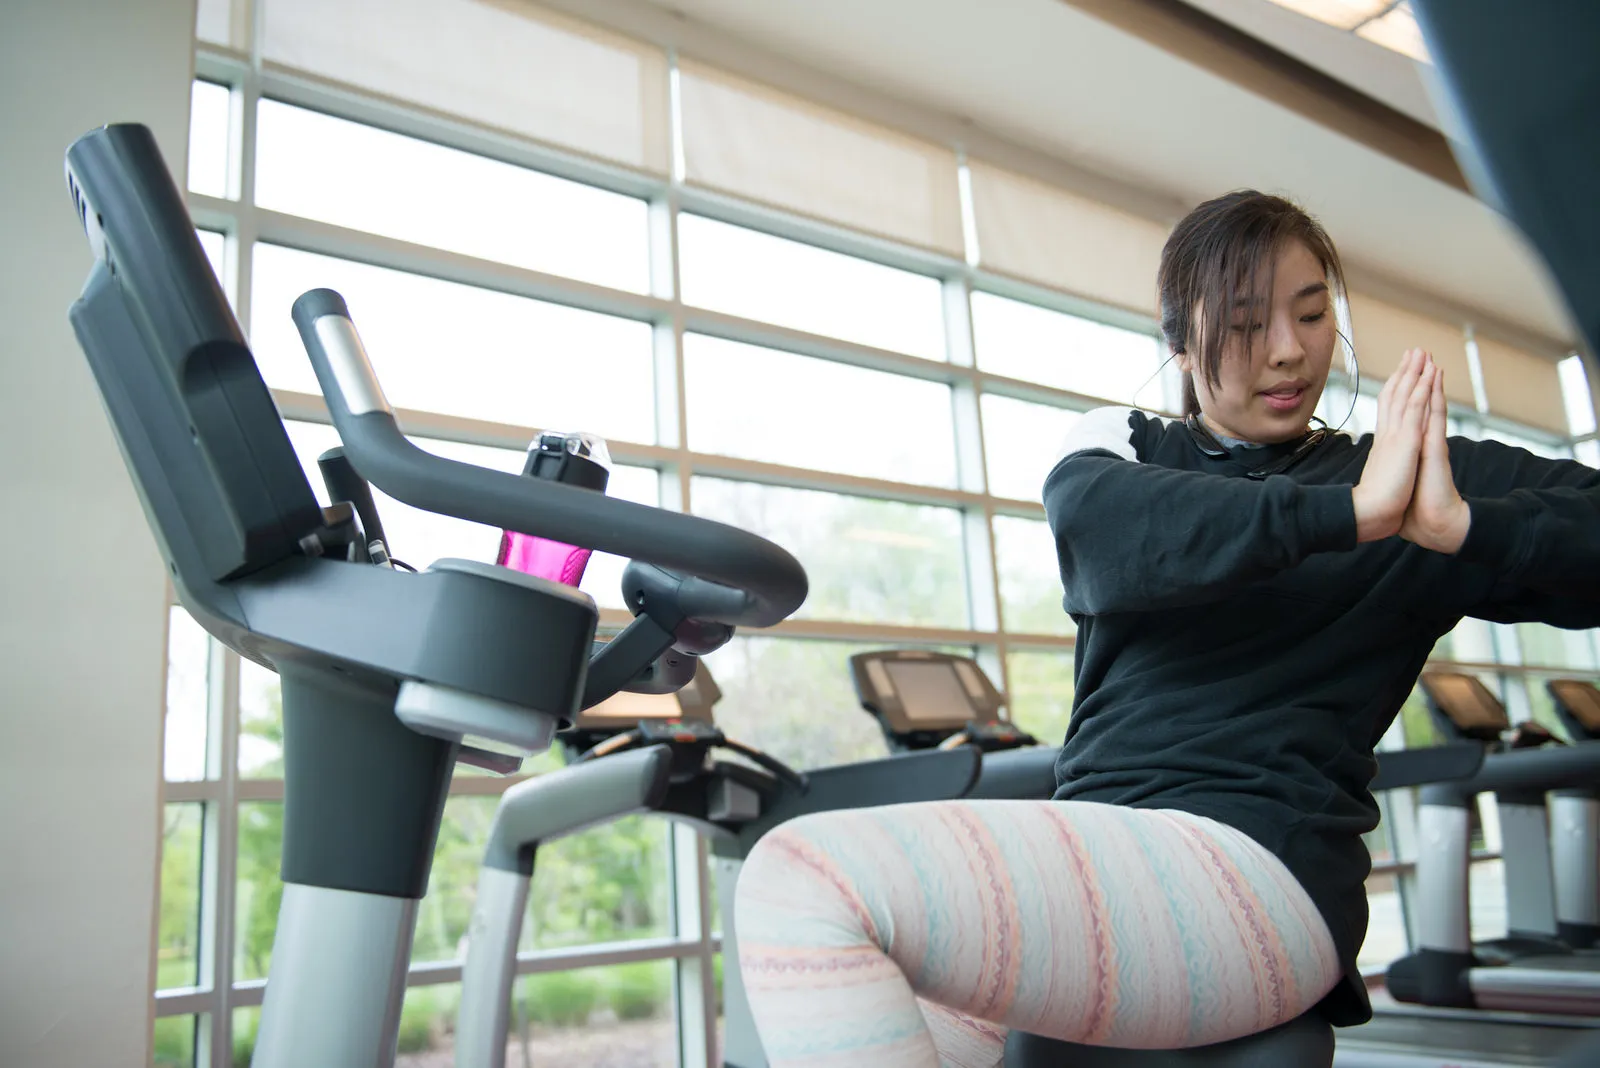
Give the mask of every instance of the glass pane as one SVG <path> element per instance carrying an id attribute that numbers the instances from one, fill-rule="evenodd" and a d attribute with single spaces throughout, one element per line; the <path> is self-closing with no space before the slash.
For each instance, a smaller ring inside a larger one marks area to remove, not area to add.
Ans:
<path id="1" fill-rule="evenodd" d="M 1519 623 L 1515 625 L 1522 663 L 1526 665 L 1585 670 L 1600 667 L 1596 659 L 1593 632 L 1565 630 L 1538 623 Z"/>
<path id="2" fill-rule="evenodd" d="M 1003 615 L 1002 626 L 1007 632 L 1071 635 L 1076 631 L 1075 624 L 1062 607 L 1063 592 L 1054 542 L 1045 521 L 996 515 L 993 525 Z"/>
<path id="3" fill-rule="evenodd" d="M 519 942 L 519 950 L 551 949 L 639 938 L 663 937 L 670 933 L 669 823 L 659 818 L 633 816 L 560 839 L 538 848 L 528 907 Z M 482 856 L 473 858 L 473 879 Z"/>
<path id="4" fill-rule="evenodd" d="M 1592 440 L 1578 444 L 1575 450 L 1576 458 L 1581 462 L 1591 467 L 1600 468 L 1600 440 Z"/>
<path id="5" fill-rule="evenodd" d="M 1522 435 L 1498 428 L 1485 426 L 1481 435 L 1483 439 L 1492 439 L 1514 447 L 1521 448 L 1535 455 L 1551 459 L 1572 459 L 1572 451 L 1570 447 L 1535 437 Z"/>
<path id="6" fill-rule="evenodd" d="M 499 800 L 496 796 L 453 796 L 447 799 L 437 841 L 426 895 L 419 906 L 411 959 L 417 962 L 449 961 L 463 959 L 480 869 L 489 829 Z M 538 862 L 543 864 L 545 852 L 541 849 Z"/>
<path id="7" fill-rule="evenodd" d="M 1474 943 L 1506 937 L 1508 931 L 1503 861 L 1497 859 L 1474 862 L 1470 865 L 1469 881 L 1471 938 Z"/>
<path id="8" fill-rule="evenodd" d="M 1559 739 L 1572 740 L 1556 709 L 1554 700 L 1546 688 L 1546 677 L 1529 675 L 1519 680 L 1514 677 L 1507 679 L 1508 686 L 1514 690 L 1519 684 L 1523 687 L 1531 717 L 1536 723 L 1552 732 Z"/>
<path id="9" fill-rule="evenodd" d="M 281 802 L 241 802 L 239 806 L 236 915 L 235 979 L 265 978 L 268 972 L 282 891 L 280 875 L 283 829 L 283 807 Z"/>
<path id="10" fill-rule="evenodd" d="M 259 1007 L 235 1008 L 232 1017 L 232 1064 L 237 1068 L 246 1068 L 250 1065 L 258 1035 L 261 1011 Z"/>
<path id="11" fill-rule="evenodd" d="M 1399 716 L 1402 722 L 1402 730 L 1406 748 L 1425 748 L 1443 744 L 1445 740 L 1441 735 L 1428 709 L 1426 699 L 1419 687 L 1415 686 L 1401 708 Z"/>
<path id="12" fill-rule="evenodd" d="M 1025 650 L 1008 652 L 1006 663 L 1009 684 L 1008 705 L 1010 719 L 1045 745 L 1058 746 L 1064 742 L 1074 699 L 1074 659 L 1072 649 L 1058 650 Z"/>
<path id="13" fill-rule="evenodd" d="M 254 254 L 252 344 L 264 378 L 272 388 L 321 393 L 289 311 L 305 290 L 330 287 L 344 295 L 389 401 L 396 406 L 523 426 L 587 430 L 608 438 L 652 443 L 655 439 L 652 330 L 651 325 L 401 272 L 259 243 Z"/>
<path id="14" fill-rule="evenodd" d="M 996 496 L 1040 502 L 1045 480 L 1057 461 L 1060 449 L 1070 430 L 1081 416 L 1078 412 L 986 393 L 980 399 L 989 492 Z"/>
<path id="15" fill-rule="evenodd" d="M 740 636 L 705 659 L 723 695 L 714 711 L 718 723 L 729 737 L 766 752 L 786 763 L 801 769 L 880 758 L 888 751 L 878 723 L 861 707 L 850 678 L 848 657 L 884 645 Z"/>
<path id="16" fill-rule="evenodd" d="M 229 166 L 231 91 L 227 86 L 196 80 L 192 85 L 187 184 L 190 190 L 199 194 L 220 198 L 229 197 Z"/>
<path id="17" fill-rule="evenodd" d="M 153 1049 L 153 1068 L 191 1068 L 195 1064 L 196 1034 L 199 1018 L 194 1015 L 159 1017 L 154 1021 Z"/>
<path id="18" fill-rule="evenodd" d="M 256 202 L 264 208 L 609 287 L 640 292 L 649 290 L 648 209 L 645 201 L 275 101 L 263 99 L 258 110 Z"/>
<path id="19" fill-rule="evenodd" d="M 1442 659 L 1465 663 L 1481 663 L 1494 662 L 1497 658 L 1492 625 L 1485 621 L 1472 618 L 1462 618 L 1452 630 L 1440 638 L 1430 656 L 1434 659 Z"/>
<path id="20" fill-rule="evenodd" d="M 689 447 L 693 450 L 851 475 L 941 486 L 955 485 L 953 413 L 949 385 L 693 334 L 684 337 Z"/>
<path id="21" fill-rule="evenodd" d="M 1559 364 L 1560 379 L 1570 432 L 1575 436 L 1581 436 L 1596 431 L 1596 414 L 1591 392 L 1582 357 L 1573 354 Z"/>
<path id="22" fill-rule="evenodd" d="M 373 489 L 374 502 L 393 556 L 420 569 L 445 556 L 493 563 L 497 556 L 501 532 L 497 529 L 411 507 Z M 326 506 L 328 496 L 315 460 L 321 453 L 341 443 L 336 430 L 330 425 L 290 421 L 284 425 L 318 500 Z M 412 439 L 420 448 L 448 458 L 510 473 L 520 473 L 525 459 L 523 452 L 417 437 Z M 621 576 L 626 560 L 599 552 L 592 557 L 579 586 L 603 607 L 623 608 Z M 615 465 L 606 491 L 609 496 L 658 507 L 660 475 L 655 469 Z"/>
<path id="23" fill-rule="evenodd" d="M 721 1063 L 721 1056 L 725 1038 L 725 1011 L 723 989 L 723 955 L 719 953 L 713 957 L 714 981 L 717 1013 L 716 1028 L 712 1052 L 712 1064 Z"/>
<path id="24" fill-rule="evenodd" d="M 196 986 L 199 982 L 198 961 L 200 942 L 200 900 L 201 896 L 203 805 L 199 803 L 169 803 L 164 808 L 157 958 L 157 988 L 162 989 Z"/>
<path id="25" fill-rule="evenodd" d="M 169 608 L 167 644 L 167 663 L 164 774 L 167 781 L 197 781 L 205 778 L 210 640 L 206 631 L 180 606 Z"/>
<path id="26" fill-rule="evenodd" d="M 515 987 L 508 1021 L 509 1037 L 507 1065 L 590 1065 L 620 1068 L 676 1068 L 678 1061 L 672 961 L 658 960 L 525 976 Z M 431 1068 L 439 1061 L 401 1058 L 396 1068 Z"/>
<path id="27" fill-rule="evenodd" d="M 282 778 L 283 772 L 283 732 L 280 685 L 277 673 L 241 657 L 239 663 L 239 691 L 240 731 L 238 743 L 238 770 L 242 777 L 264 779 Z"/>
<path id="28" fill-rule="evenodd" d="M 1358 394 L 1353 402 L 1347 392 L 1331 388 L 1324 392 L 1316 410 L 1316 415 L 1335 430 L 1341 430 L 1353 438 L 1376 432 L 1377 400 L 1375 396 L 1365 393 Z"/>
<path id="29" fill-rule="evenodd" d="M 227 278 L 225 261 L 226 253 L 226 238 L 222 233 L 201 229 L 196 231 L 197 236 L 211 266 L 225 293 L 231 298 L 231 291 Z"/>
<path id="30" fill-rule="evenodd" d="M 1393 874 L 1378 874 L 1367 878 L 1367 897 L 1370 916 L 1366 936 L 1358 955 L 1358 965 L 1362 968 L 1383 966 L 1405 955 L 1409 948 L 1398 884 Z"/>
<path id="31" fill-rule="evenodd" d="M 691 502 L 695 513 L 757 533 L 785 547 L 803 563 L 810 579 L 810 593 L 795 617 L 966 628 L 970 620 L 966 592 L 961 512 L 952 509 L 696 476 L 691 483 Z"/>
<path id="32" fill-rule="evenodd" d="M 1036 382 L 1097 398 L 1159 410 L 1165 408 L 1164 388 L 1159 374 L 1163 355 L 1157 338 L 982 292 L 972 293 L 972 319 L 978 367 L 992 373 Z"/>
<path id="33" fill-rule="evenodd" d="M 685 304 L 933 360 L 946 360 L 941 287 L 939 280 L 685 213 L 679 217 L 679 266 Z"/>

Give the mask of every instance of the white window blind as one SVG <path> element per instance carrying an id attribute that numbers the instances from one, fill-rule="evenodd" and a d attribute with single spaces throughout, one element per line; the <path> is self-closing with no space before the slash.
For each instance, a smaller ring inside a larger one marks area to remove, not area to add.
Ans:
<path id="1" fill-rule="evenodd" d="M 1471 407 L 1475 406 L 1475 397 L 1466 349 L 1465 332 L 1460 326 L 1421 315 L 1352 290 L 1349 296 L 1353 335 L 1352 339 L 1362 379 L 1384 381 L 1394 372 L 1407 348 L 1421 348 L 1430 352 L 1445 375 L 1445 392 L 1449 400 Z"/>
<path id="2" fill-rule="evenodd" d="M 685 181 L 958 257 L 963 249 L 957 157 L 953 151 L 695 63 L 682 61 L 679 82 Z"/>
<path id="3" fill-rule="evenodd" d="M 231 32 L 232 14 L 230 0 L 197 0 L 196 15 L 196 35 L 200 40 L 228 47 L 243 47 L 244 42 L 233 40 Z"/>
<path id="4" fill-rule="evenodd" d="M 969 164 L 974 217 L 980 260 L 989 269 L 1143 313 L 1157 315 L 1156 272 L 1169 228 L 1028 178 L 973 161 Z"/>
<path id="5" fill-rule="evenodd" d="M 1488 408 L 1492 414 L 1532 426 L 1564 434 L 1568 433 L 1568 422 L 1557 361 L 1479 335 L 1475 338 Z"/>
<path id="6" fill-rule="evenodd" d="M 356 86 L 530 138 L 647 171 L 664 174 L 670 170 L 669 81 L 665 52 L 524 4 L 483 0 L 256 0 L 264 5 L 262 49 L 265 60 Z"/>

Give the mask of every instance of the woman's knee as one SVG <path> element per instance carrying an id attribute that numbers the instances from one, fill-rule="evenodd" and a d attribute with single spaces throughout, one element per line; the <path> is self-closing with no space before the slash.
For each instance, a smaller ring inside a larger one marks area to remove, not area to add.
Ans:
<path id="1" fill-rule="evenodd" d="M 735 892 L 735 922 L 742 941 L 853 944 L 879 942 L 877 925 L 862 896 L 859 874 L 834 845 L 839 840 L 846 813 L 828 812 L 805 815 L 783 824 L 759 840 L 744 863 Z"/>

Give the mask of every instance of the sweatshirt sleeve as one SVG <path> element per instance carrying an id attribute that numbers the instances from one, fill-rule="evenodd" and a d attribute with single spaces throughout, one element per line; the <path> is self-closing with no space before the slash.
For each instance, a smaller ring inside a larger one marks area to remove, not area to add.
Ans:
<path id="1" fill-rule="evenodd" d="M 1301 485 L 1279 474 L 1261 481 L 1167 468 L 1139 462 L 1131 408 L 1104 408 L 1088 413 L 1074 426 L 1044 487 L 1045 512 L 1056 544 L 1066 610 L 1071 614 L 1096 615 L 1189 606 L 1216 601 L 1245 585 L 1294 566 L 1312 553 L 1353 549 L 1357 538 L 1350 485 Z"/>
<path id="2" fill-rule="evenodd" d="M 1452 464 L 1458 489 L 1470 508 L 1471 522 L 1457 559 L 1489 568 L 1496 577 L 1489 595 L 1469 614 L 1500 622 L 1534 621 L 1570 628 L 1600 627 L 1600 472 L 1574 461 L 1546 459 L 1496 441 L 1459 439 L 1451 439 Z"/>

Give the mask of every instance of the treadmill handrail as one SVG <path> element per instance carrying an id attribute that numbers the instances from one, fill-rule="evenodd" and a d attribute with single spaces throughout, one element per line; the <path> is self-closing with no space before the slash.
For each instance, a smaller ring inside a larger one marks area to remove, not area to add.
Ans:
<path id="1" fill-rule="evenodd" d="M 1412 750 L 1382 752 L 1378 754 L 1378 772 L 1369 785 L 1370 792 L 1375 793 L 1400 788 L 1466 779 L 1476 774 L 1484 764 L 1485 748 L 1477 743 L 1455 743 Z"/>
<path id="2" fill-rule="evenodd" d="M 755 534 L 704 518 L 630 502 L 550 480 L 529 479 L 433 455 L 412 444 L 398 428 L 341 296 L 322 288 L 300 296 L 292 311 L 347 453 L 359 474 L 398 500 L 419 508 L 651 563 L 729 587 L 734 593 L 712 619 L 734 626 L 769 626 L 792 614 L 807 596 L 807 579 L 802 565 L 785 549 Z"/>
<path id="3" fill-rule="evenodd" d="M 1432 783 L 1425 787 L 1422 799 L 1423 804 L 1462 802 L 1479 793 L 1509 790 L 1534 790 L 1543 791 L 1600 785 L 1600 744 L 1583 743 L 1561 747 L 1512 750 L 1486 755 L 1481 768 L 1468 778 Z"/>

